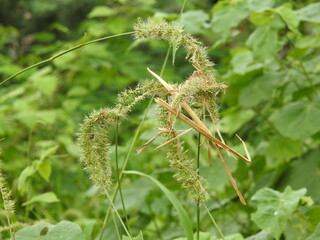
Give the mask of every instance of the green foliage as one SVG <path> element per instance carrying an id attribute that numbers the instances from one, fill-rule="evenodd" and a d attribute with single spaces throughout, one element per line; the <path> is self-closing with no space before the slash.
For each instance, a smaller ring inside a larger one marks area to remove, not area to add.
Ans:
<path id="1" fill-rule="evenodd" d="M 59 239 L 72 240 L 77 239 L 81 240 L 85 240 L 85 236 L 82 231 L 80 227 L 76 224 L 68 221 L 63 221 L 54 225 L 44 222 L 33 225 L 20 230 L 16 233 L 16 240 L 55 240 Z"/>
<path id="2" fill-rule="evenodd" d="M 306 193 L 306 189 L 302 189 L 297 191 L 293 191 L 290 187 L 287 187 L 283 193 L 267 188 L 261 189 L 252 197 L 252 201 L 256 203 L 257 207 L 257 211 L 251 215 L 252 220 L 262 229 L 272 235 L 275 239 L 279 239 L 281 234 L 283 233 L 288 224 L 288 222 L 292 217 L 292 215 L 296 209 L 298 204 L 300 200 Z"/>
<path id="3" fill-rule="evenodd" d="M 204 94 L 211 94 L 211 108 L 225 142 L 244 155 L 241 144 L 234 134 L 238 134 L 245 141 L 253 161 L 247 166 L 223 153 L 238 186 L 250 206 L 245 208 L 239 202 L 216 152 L 212 146 L 209 158 L 206 141 L 201 143 L 200 175 L 207 180 L 205 184 L 209 200 L 206 205 L 227 239 L 318 239 L 320 231 L 319 158 L 320 130 L 318 120 L 320 116 L 319 91 L 320 4 L 316 1 L 253 0 L 211 1 L 188 0 L 180 16 L 182 1 L 138 1 L 116 0 L 75 1 L 3 0 L 0 9 L 0 82 L 22 69 L 70 48 L 97 38 L 133 30 L 137 17 L 142 19 L 137 30 L 144 40 L 126 36 L 110 39 L 80 48 L 42 66 L 29 70 L 0 86 L 0 136 L 2 172 L 6 177 L 6 192 L 11 192 L 15 205 L 15 214 L 7 222 L 6 209 L 9 205 L 0 201 L 0 239 L 10 239 L 10 227 L 18 239 L 55 239 L 55 234 L 63 235 L 63 239 L 103 239 L 175 239 L 186 239 L 186 231 L 196 239 L 196 206 L 173 178 L 172 164 L 165 161 L 166 150 L 153 148 L 173 137 L 161 135 L 139 154 L 129 154 L 157 134 L 156 108 L 152 103 L 145 116 L 146 102 L 135 106 L 135 99 L 145 91 L 135 91 L 139 81 L 150 78 L 146 67 L 160 73 L 169 46 L 172 50 L 161 77 L 181 89 L 181 93 L 174 105 L 187 101 L 200 113 L 198 89 L 190 82 L 180 83 L 192 77 L 193 67 L 212 79 L 211 84 L 219 84 L 219 91 L 208 88 L 202 89 Z M 98 166 L 104 179 L 108 177 L 110 182 L 92 181 L 103 188 L 107 187 L 109 193 L 114 192 L 117 175 L 115 160 L 117 154 L 120 168 L 129 159 L 125 169 L 138 171 L 165 187 L 191 218 L 191 222 L 182 227 L 180 216 L 159 186 L 151 184 L 146 178 L 128 174 L 122 176 L 122 192 L 126 209 L 126 215 L 118 193 L 115 199 L 116 209 L 123 219 L 128 218 L 125 224 L 131 228 L 131 236 L 125 233 L 113 210 L 106 222 L 106 231 L 102 233 L 104 217 L 108 206 L 100 190 L 89 181 L 78 160 L 84 154 L 76 144 L 79 124 L 86 115 L 91 120 L 97 115 L 89 113 L 94 109 L 100 109 L 96 113 L 115 111 L 125 118 L 120 125 L 118 135 L 118 149 L 115 148 L 115 130 L 117 117 L 101 120 L 102 126 L 108 130 L 101 136 L 95 134 L 101 126 L 95 125 L 82 132 L 89 142 L 94 134 L 93 146 L 107 154 L 98 164 L 94 156 L 86 167 L 92 179 L 91 169 Z M 197 153 L 197 133 L 193 130 L 181 138 L 182 151 L 190 169 L 195 169 L 194 162 L 190 161 Z M 219 239 L 219 234 L 209 217 L 200 210 L 200 239 Z M 176 129 L 184 130 L 188 127 L 176 119 Z M 145 28 L 151 23 L 156 23 L 154 28 Z M 207 114 L 207 127 L 212 122 Z M 214 95 L 219 92 L 225 92 L 224 96 Z M 171 30 L 165 34 L 159 34 L 166 29 Z M 186 55 L 191 64 L 186 63 Z M 215 63 L 215 71 L 210 67 Z M 212 167 L 208 162 L 212 157 Z"/>
<path id="4" fill-rule="evenodd" d="M 127 171 L 124 173 L 129 174 L 134 174 L 142 176 L 147 178 L 157 185 L 176 209 L 178 213 L 180 222 L 182 227 L 183 228 L 188 240 L 193 240 L 192 223 L 188 214 L 181 204 L 177 198 L 173 193 L 157 180 L 151 176 L 135 171 Z"/>

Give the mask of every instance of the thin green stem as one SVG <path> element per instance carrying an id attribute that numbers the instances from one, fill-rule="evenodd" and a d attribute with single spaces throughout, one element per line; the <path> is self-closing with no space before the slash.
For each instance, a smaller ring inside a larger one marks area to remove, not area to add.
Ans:
<path id="1" fill-rule="evenodd" d="M 115 206 L 113 203 L 113 202 L 108 193 L 106 193 L 106 195 L 110 204 L 110 205 L 114 210 L 115 213 L 118 218 L 118 219 L 123 227 L 126 233 L 131 240 L 133 240 L 133 239 L 127 228 L 124 223 Z"/>
<path id="2" fill-rule="evenodd" d="M 162 76 L 164 72 L 165 68 L 167 64 L 171 49 L 171 46 L 169 46 L 169 47 L 166 54 L 164 61 L 164 62 L 161 69 L 160 76 Z"/>
<path id="3" fill-rule="evenodd" d="M 116 197 L 118 190 L 118 183 L 121 183 L 123 176 L 123 171 L 124 171 L 126 167 L 134 147 L 140 133 L 142 127 L 146 118 L 147 114 L 148 113 L 153 102 L 153 101 L 155 94 L 153 94 L 144 113 L 143 117 L 139 125 L 131 143 L 131 145 L 127 154 L 123 165 L 121 170 L 119 174 L 119 180 L 115 186 L 115 190 L 112 196 L 112 201 L 114 201 Z M 106 227 L 107 223 L 109 219 L 110 213 L 111 208 L 109 207 L 106 214 L 103 224 L 101 232 L 99 238 L 99 240 L 101 240 Z M 160 76 L 162 76 L 168 60 L 170 51 L 170 46 L 167 52 L 167 53 L 162 66 Z"/>
<path id="4" fill-rule="evenodd" d="M 118 140 L 119 126 L 119 122 L 117 122 L 116 127 L 115 145 L 115 150 L 116 172 L 117 181 L 119 192 L 119 193 L 125 217 L 127 226 L 130 233 L 131 235 L 131 230 L 129 224 L 128 217 L 125 206 L 124 202 L 124 198 L 123 197 L 121 184 L 119 174 L 118 154 Z M 118 118 L 117 120 L 119 120 Z"/>
<path id="5" fill-rule="evenodd" d="M 199 132 L 198 137 L 198 143 L 197 147 L 198 145 L 197 152 L 197 167 L 198 179 L 199 181 L 200 175 L 200 151 L 201 139 L 201 135 Z M 197 204 L 197 240 L 201 239 L 200 238 L 200 203 L 198 199 Z"/>
<path id="6" fill-rule="evenodd" d="M 145 119 L 153 101 L 154 95 L 153 95 L 146 109 L 143 117 L 140 124 L 139 125 L 131 143 L 131 145 L 127 154 L 123 165 L 121 170 L 119 174 L 119 183 L 121 183 L 123 176 L 123 172 L 125 169 L 134 147 L 137 139 L 140 133 L 142 126 L 144 123 Z M 102 239 L 102 236 L 105 230 L 110 214 L 111 207 L 109 207 L 106 214 L 103 224 L 99 239 L 100 240 Z M 115 185 L 115 190 L 112 196 L 112 201 L 114 201 L 116 197 L 118 190 L 119 186 L 117 181 L 116 187 Z"/>
<path id="7" fill-rule="evenodd" d="M 184 1 L 181 8 L 180 12 L 180 16 L 181 16 L 184 10 L 187 0 L 184 0 Z"/>
<path id="8" fill-rule="evenodd" d="M 32 65 L 12 75 L 0 83 L 0 86 L 8 81 L 21 74 L 31 69 L 52 61 L 68 53 L 83 47 L 91 44 L 109 39 L 121 36 L 130 35 L 134 33 L 133 31 L 131 32 L 127 32 L 113 35 L 100 38 L 91 41 L 85 42 L 87 43 L 82 43 L 74 47 L 70 48 L 66 50 L 47 59 Z"/>
<path id="9" fill-rule="evenodd" d="M 218 226 L 211 213 L 210 212 L 210 211 L 204 203 L 203 205 L 207 212 L 211 220 L 219 233 L 222 239 L 225 240 L 225 238 L 223 234 Z"/>
<path id="10" fill-rule="evenodd" d="M 8 225 L 11 238 L 13 239 L 11 240 L 15 240 L 15 238 L 13 230 L 11 221 L 9 216 L 6 215 Z"/>
<path id="11" fill-rule="evenodd" d="M 112 218 L 114 223 L 117 236 L 118 240 L 121 240 L 121 238 L 117 224 L 117 222 L 115 220 L 114 214 L 110 213 L 112 214 Z"/>

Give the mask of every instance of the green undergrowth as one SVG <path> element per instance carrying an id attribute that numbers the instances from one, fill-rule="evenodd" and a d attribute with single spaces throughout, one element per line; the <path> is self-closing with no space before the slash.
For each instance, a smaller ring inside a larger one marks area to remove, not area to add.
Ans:
<path id="1" fill-rule="evenodd" d="M 0 11 L 3 21 L 0 28 L 0 239 L 23 240 L 39 239 L 53 240 L 61 238 L 73 240 L 136 239 L 214 240 L 218 239 L 241 240 L 274 239 L 315 240 L 320 238 L 319 152 L 320 118 L 319 68 L 320 4 L 316 1 L 249 0 L 219 1 L 213 5 L 211 1 L 140 1 L 112 0 L 107 3 L 97 0 L 91 2 L 71 0 L 67 3 L 43 1 L 6 0 Z M 188 105 L 214 135 L 241 155 L 246 157 L 246 152 L 236 134 L 244 140 L 253 162 L 246 163 L 219 147 L 225 160 L 221 162 L 215 145 L 178 117 L 180 113 L 192 119 L 184 104 Z M 169 91 L 148 71 L 147 67 L 167 82 L 175 91 Z M 176 112 L 177 116 L 159 105 L 159 99 L 168 103 Z M 235 183 L 247 205 L 242 205 L 234 188 Z M 225 165 L 235 181 L 231 184 Z M 2 9 L 10 9 L 17 14 L 8 14 Z M 220 129 L 221 139 L 216 129 Z"/>

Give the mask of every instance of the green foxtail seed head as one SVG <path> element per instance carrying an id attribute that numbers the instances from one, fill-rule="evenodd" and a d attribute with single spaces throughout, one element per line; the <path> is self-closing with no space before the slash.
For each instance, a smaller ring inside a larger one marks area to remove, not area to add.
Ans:
<path id="1" fill-rule="evenodd" d="M 2 197 L 4 209 L 5 214 L 8 219 L 15 214 L 15 210 L 14 206 L 15 204 L 13 200 L 12 199 L 11 191 L 7 188 L 6 183 L 6 179 L 1 170 L 1 167 L 0 169 L 0 192 Z"/>
<path id="2" fill-rule="evenodd" d="M 81 161 L 83 162 L 85 171 L 89 173 L 91 181 L 98 186 L 103 194 L 108 192 L 112 184 L 112 180 L 111 175 L 112 175 L 109 151 L 110 144 L 109 139 L 109 131 L 122 119 L 131 111 L 134 105 L 142 101 L 152 93 L 151 90 L 158 85 L 153 81 L 145 81 L 132 90 L 126 90 L 118 95 L 118 103 L 115 108 L 111 109 L 107 108 L 103 108 L 92 112 L 89 116 L 85 118 L 80 128 L 80 132 L 78 135 L 78 144 L 81 149 Z"/>
<path id="3" fill-rule="evenodd" d="M 138 39 L 148 39 L 163 40 L 168 42 L 177 46 L 183 46 L 186 50 L 187 54 L 187 58 L 192 64 L 195 69 L 208 80 L 216 82 L 213 75 L 215 69 L 211 68 L 215 65 L 210 61 L 207 55 L 206 50 L 202 43 L 197 40 L 189 34 L 183 32 L 183 30 L 181 27 L 168 23 L 164 21 L 159 22 L 149 19 L 145 22 L 139 19 L 134 27 L 135 33 L 135 37 Z"/>
<path id="4" fill-rule="evenodd" d="M 183 149 L 182 144 L 177 137 L 174 141 L 169 142 L 166 146 L 167 154 L 167 158 L 169 161 L 170 167 L 177 171 L 174 176 L 176 179 L 188 193 L 189 197 L 197 202 L 202 203 L 206 201 L 208 197 L 207 189 L 208 185 L 205 179 L 198 175 L 196 171 L 193 170 L 193 161 L 187 159 L 186 153 Z M 167 141 L 177 136 L 177 134 L 168 120 L 168 112 L 161 107 L 159 107 L 158 116 L 158 120 L 161 127 L 170 130 L 170 132 L 162 133 L 162 136 L 166 138 Z"/>

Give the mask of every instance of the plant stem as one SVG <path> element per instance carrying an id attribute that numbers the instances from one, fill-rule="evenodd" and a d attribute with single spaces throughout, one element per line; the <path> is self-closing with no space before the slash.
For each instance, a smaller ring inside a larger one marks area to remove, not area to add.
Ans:
<path id="1" fill-rule="evenodd" d="M 134 136 L 130 147 L 123 165 L 121 170 L 119 174 L 119 183 L 121 183 L 123 176 L 123 172 L 125 169 L 132 152 L 137 139 L 140 133 L 142 126 L 144 123 L 145 119 L 153 101 L 154 95 L 150 100 L 150 101 L 146 109 L 143 117 Z M 101 232 L 99 239 L 100 240 L 102 239 L 102 236 L 104 232 L 110 215 L 111 207 L 112 206 L 109 206 L 103 224 Z M 115 190 L 112 196 L 112 201 L 114 201 L 116 197 L 118 190 L 119 186 L 117 181 L 116 187 L 115 185 Z"/>
<path id="2" fill-rule="evenodd" d="M 110 213 L 112 214 L 112 218 L 114 223 L 117 236 L 118 240 L 121 240 L 121 238 L 117 224 L 117 222 L 115 220 L 114 214 Z"/>
<path id="3" fill-rule="evenodd" d="M 221 231 L 213 217 L 211 213 L 210 212 L 210 211 L 204 203 L 203 205 L 205 208 L 211 220 L 218 231 L 223 240 L 225 240 L 224 236 Z"/>
<path id="4" fill-rule="evenodd" d="M 124 202 L 124 198 L 123 197 L 121 184 L 119 174 L 118 154 L 118 144 L 119 126 L 119 119 L 117 119 L 116 129 L 115 144 L 115 150 L 116 172 L 117 181 L 119 192 L 120 197 L 122 205 L 122 206 L 124 213 L 128 230 L 130 233 L 131 235 L 131 230 L 129 224 L 128 217 L 125 206 Z"/>
<path id="5" fill-rule="evenodd" d="M 78 49 L 85 46 L 98 42 L 113 38 L 121 36 L 129 35 L 134 33 L 133 31 L 131 32 L 127 32 L 113 35 L 100 38 L 91 41 L 85 42 L 87 43 L 82 43 L 74 47 L 68 49 L 51 57 L 47 59 L 32 65 L 12 75 L 6 79 L 1 82 L 0 81 L 0 86 L 8 81 L 21 74 L 31 69 L 49 62 L 51 62 L 56 59 L 70 52 Z"/>
<path id="6" fill-rule="evenodd" d="M 180 16 L 181 16 L 184 10 L 185 5 L 187 0 L 184 0 L 184 1 L 181 8 L 180 12 Z"/>
<path id="7" fill-rule="evenodd" d="M 115 213 L 124 229 L 126 233 L 131 240 L 133 240 L 133 239 L 131 235 L 125 225 L 115 206 L 112 201 L 112 200 L 107 192 L 106 195 L 110 204 L 110 206 L 114 209 Z"/>
<path id="8" fill-rule="evenodd" d="M 10 235 L 12 239 L 13 240 L 15 240 L 15 236 L 13 230 L 12 224 L 9 216 L 6 215 L 7 221 L 9 228 Z"/>
<path id="9" fill-rule="evenodd" d="M 198 179 L 199 181 L 200 172 L 199 174 L 200 168 L 200 151 L 201 139 L 201 135 L 202 134 L 198 133 L 198 141 L 197 158 L 197 166 Z M 197 212 L 197 240 L 201 239 L 200 238 L 200 203 L 198 199 L 196 208 Z"/>
<path id="10" fill-rule="evenodd" d="M 123 176 L 123 172 L 125 169 L 132 152 L 137 139 L 140 133 L 142 127 L 146 118 L 147 114 L 149 111 L 153 101 L 155 94 L 153 94 L 144 113 L 143 117 L 139 125 L 131 143 L 130 147 L 123 165 L 121 170 L 119 174 L 119 180 L 116 185 L 115 190 L 112 196 L 112 203 L 115 199 L 118 191 L 119 185 L 119 183 L 121 183 Z M 101 240 L 107 224 L 109 218 L 111 207 L 112 206 L 109 206 L 103 224 L 101 232 L 99 238 L 99 240 Z M 162 66 L 160 75 L 161 77 L 163 73 L 169 57 L 170 50 L 170 46 L 167 51 L 167 53 Z"/>

